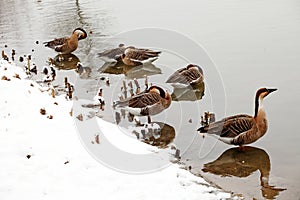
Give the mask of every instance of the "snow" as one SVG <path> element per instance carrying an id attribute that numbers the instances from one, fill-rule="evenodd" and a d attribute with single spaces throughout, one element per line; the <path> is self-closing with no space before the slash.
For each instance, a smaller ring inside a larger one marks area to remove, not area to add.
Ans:
<path id="1" fill-rule="evenodd" d="M 10 80 L 0 80 L 0 186 L 0 196 L 2 200 L 21 199 L 86 199 L 90 198 L 109 199 L 203 199 L 222 199 L 231 198 L 230 194 L 213 187 L 203 179 L 195 176 L 183 169 L 177 164 L 171 164 L 165 169 L 152 173 L 136 175 L 121 173 L 106 167 L 95 160 L 83 147 L 77 133 L 74 119 L 70 114 L 73 105 L 72 101 L 67 100 L 64 95 L 51 97 L 51 88 L 41 86 L 37 83 L 28 79 L 26 74 L 22 68 L 0 59 L 0 79 L 4 76 Z M 121 144 L 120 137 L 124 136 L 116 125 L 98 119 L 99 126 L 114 133 L 109 139 L 117 145 L 131 146 L 130 152 L 135 148 L 146 152 L 155 148 L 129 137 L 122 138 Z M 40 114 L 40 109 L 45 109 L 45 115 Z"/>

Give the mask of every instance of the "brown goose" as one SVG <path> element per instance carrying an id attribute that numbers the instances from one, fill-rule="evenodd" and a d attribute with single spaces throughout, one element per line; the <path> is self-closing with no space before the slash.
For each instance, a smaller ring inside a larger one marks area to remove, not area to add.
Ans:
<path id="1" fill-rule="evenodd" d="M 179 88 L 196 85 L 202 82 L 203 82 L 203 70 L 198 65 L 190 64 L 186 67 L 178 70 L 170 76 L 166 82 L 172 84 L 172 86 Z"/>
<path id="2" fill-rule="evenodd" d="M 137 66 L 142 65 L 146 63 L 151 63 L 156 60 L 157 60 L 159 55 L 162 52 L 158 51 L 154 51 L 149 49 L 139 49 L 132 47 L 128 47 L 122 55 L 121 58 L 124 64 L 131 66 Z"/>
<path id="3" fill-rule="evenodd" d="M 247 144 L 253 143 L 261 137 L 266 133 L 268 127 L 267 123 L 266 114 L 262 106 L 263 100 L 267 95 L 277 90 L 278 89 L 273 89 L 261 88 L 256 92 L 255 103 L 255 111 L 254 116 L 251 116 L 243 114 L 228 117 L 220 121 L 214 122 L 206 126 L 202 127 L 197 130 L 202 133 L 206 133 L 218 136 L 218 139 L 228 144 L 237 145 L 241 146 Z"/>
<path id="4" fill-rule="evenodd" d="M 107 50 L 100 53 L 98 53 L 98 55 L 101 59 L 107 63 L 122 64 L 128 65 L 131 66 L 136 66 L 141 65 L 145 63 L 150 63 L 156 60 L 161 52 L 157 51 L 153 51 L 149 49 L 146 49 L 136 48 L 132 46 L 127 47 L 126 48 L 124 44 L 120 44 L 118 48 Z"/>
<path id="5" fill-rule="evenodd" d="M 57 52 L 59 52 L 63 54 L 69 54 L 77 49 L 78 45 L 78 41 L 86 38 L 87 36 L 87 35 L 86 31 L 81 28 L 77 28 L 71 33 L 73 34 L 69 37 L 57 38 L 51 41 L 46 42 L 42 43 L 46 45 L 45 46 L 53 49 Z"/>
<path id="6" fill-rule="evenodd" d="M 134 115 L 141 116 L 146 116 L 155 115 L 161 112 L 169 107 L 171 103 L 171 97 L 169 93 L 163 89 L 157 86 L 152 86 L 149 88 L 144 92 L 125 100 L 116 101 L 114 104 L 115 107 L 123 108 L 127 110 L 130 113 Z"/>

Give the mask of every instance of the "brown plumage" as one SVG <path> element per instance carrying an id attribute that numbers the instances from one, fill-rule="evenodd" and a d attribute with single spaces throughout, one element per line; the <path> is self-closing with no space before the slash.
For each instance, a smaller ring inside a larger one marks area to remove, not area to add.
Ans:
<path id="1" fill-rule="evenodd" d="M 87 33 L 81 28 L 77 28 L 71 33 L 73 34 L 69 37 L 57 38 L 53 40 L 48 42 L 44 42 L 45 46 L 53 49 L 57 52 L 59 52 L 63 54 L 69 54 L 77 49 L 78 45 L 78 41 L 87 37 Z"/>
<path id="2" fill-rule="evenodd" d="M 220 121 L 215 122 L 203 127 L 197 129 L 202 133 L 206 133 L 219 136 L 218 139 L 228 144 L 239 145 L 241 146 L 247 144 L 253 143 L 265 134 L 268 128 L 266 116 L 265 112 L 262 107 L 262 102 L 264 97 L 265 97 L 272 92 L 276 91 L 278 89 L 272 89 L 262 88 L 257 91 L 255 99 L 255 111 L 254 116 L 246 115 L 244 114 L 228 117 Z"/>
<path id="3" fill-rule="evenodd" d="M 187 66 L 188 67 L 182 68 L 178 70 L 170 76 L 166 82 L 169 83 L 170 83 L 175 87 L 179 87 L 181 86 L 186 87 L 190 85 L 195 85 L 200 83 L 203 82 L 203 71 L 198 65 L 190 64 Z"/>
<path id="4" fill-rule="evenodd" d="M 122 55 L 121 58 L 124 64 L 131 66 L 137 66 L 141 65 L 145 63 L 150 63 L 156 60 L 161 52 L 159 51 L 153 51 L 149 49 L 140 49 L 132 47 L 128 47 Z"/>
<path id="5" fill-rule="evenodd" d="M 118 48 L 103 51 L 97 55 L 104 61 L 108 63 L 123 64 L 131 66 L 136 66 L 141 65 L 148 62 L 150 63 L 156 60 L 161 52 L 159 51 L 155 51 L 148 49 L 146 49 L 136 48 L 132 46 L 127 47 L 126 48 L 124 44 L 120 44 Z"/>
<path id="6" fill-rule="evenodd" d="M 144 92 L 140 94 L 134 96 L 128 99 L 124 100 L 118 101 L 114 103 L 115 107 L 125 108 L 129 112 L 134 115 L 143 116 L 155 115 L 161 112 L 169 107 L 171 103 L 171 97 L 169 93 L 163 89 L 157 86 L 152 86 Z"/>

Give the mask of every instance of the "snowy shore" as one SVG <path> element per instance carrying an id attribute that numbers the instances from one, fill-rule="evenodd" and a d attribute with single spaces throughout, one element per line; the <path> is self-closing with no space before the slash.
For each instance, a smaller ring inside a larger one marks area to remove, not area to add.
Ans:
<path id="1" fill-rule="evenodd" d="M 71 114 L 73 104 L 71 100 L 66 100 L 65 95 L 52 97 L 52 90 L 28 79 L 23 69 L 4 60 L 0 60 L 0 167 L 0 197 L 5 200 L 18 199 L 86 199 L 90 198 L 111 199 L 200 199 L 228 199 L 232 198 L 231 194 L 213 187 L 203 179 L 193 175 L 176 164 L 172 164 L 165 169 L 152 173 L 140 175 L 134 175 L 117 172 L 104 166 L 95 160 L 83 147 L 76 131 L 75 120 Z M 150 147 L 146 144 L 137 141 L 129 144 L 132 149 L 136 143 L 138 148 L 144 147 L 146 151 Z M 109 122 L 99 121 L 104 126 Z"/>

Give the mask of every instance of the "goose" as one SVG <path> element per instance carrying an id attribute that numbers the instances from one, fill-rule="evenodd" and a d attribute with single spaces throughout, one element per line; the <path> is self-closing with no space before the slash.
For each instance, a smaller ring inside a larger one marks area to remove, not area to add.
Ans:
<path id="1" fill-rule="evenodd" d="M 133 115 L 140 116 L 149 116 L 158 114 L 169 107 L 171 103 L 172 100 L 170 94 L 165 90 L 160 87 L 154 85 L 150 87 L 145 91 L 137 95 L 135 95 L 127 99 L 114 102 L 114 107 L 117 108 L 123 108 Z"/>
<path id="2" fill-rule="evenodd" d="M 159 51 L 155 51 L 148 49 L 137 48 L 132 46 L 127 47 L 126 48 L 124 44 L 118 44 L 120 45 L 116 48 L 108 50 L 98 53 L 99 58 L 103 60 L 104 62 L 109 63 L 114 63 L 115 65 L 119 64 L 123 64 L 131 66 L 136 66 L 141 65 L 146 63 L 150 63 L 156 60 L 161 52 Z"/>
<path id="3" fill-rule="evenodd" d="M 151 63 L 156 60 L 157 60 L 159 55 L 162 52 L 158 51 L 154 51 L 149 49 L 140 49 L 132 47 L 128 47 L 125 51 L 121 56 L 121 58 L 124 64 L 131 66 L 137 66 L 142 65 L 147 63 Z"/>
<path id="4" fill-rule="evenodd" d="M 185 88 L 189 86 L 194 86 L 198 84 L 203 82 L 203 70 L 197 65 L 193 64 L 189 64 L 189 65 L 185 67 L 178 70 L 171 75 L 166 82 L 166 83 L 170 83 L 173 87 L 180 88 Z"/>
<path id="5" fill-rule="evenodd" d="M 227 144 L 233 145 L 237 145 L 241 146 L 255 142 L 265 134 L 268 128 L 266 114 L 263 108 L 263 99 L 271 93 L 278 89 L 261 88 L 257 90 L 255 98 L 255 109 L 254 116 L 243 114 L 236 115 L 225 118 L 223 120 L 211 123 L 211 124 L 201 127 L 197 130 L 201 133 L 205 133 L 212 134 L 212 136 L 217 136 L 219 140 Z"/>
<path id="6" fill-rule="evenodd" d="M 58 52 L 62 54 L 69 54 L 77 49 L 78 45 L 78 41 L 86 38 L 87 36 L 87 35 L 86 31 L 81 28 L 76 28 L 72 33 L 70 37 L 67 37 L 57 38 L 51 41 L 46 42 L 42 43 L 46 45 L 44 46 L 47 47 L 54 49 L 57 53 Z"/>

